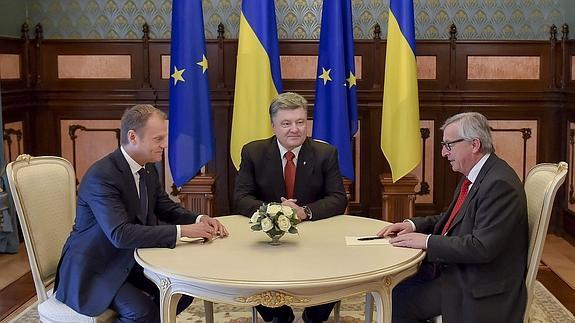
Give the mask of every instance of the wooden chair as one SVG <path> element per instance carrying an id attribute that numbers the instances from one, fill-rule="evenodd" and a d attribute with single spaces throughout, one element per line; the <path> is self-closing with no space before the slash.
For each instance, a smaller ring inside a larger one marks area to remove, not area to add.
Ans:
<path id="1" fill-rule="evenodd" d="M 62 248 L 72 228 L 76 210 L 76 194 L 75 173 L 70 163 L 65 159 L 58 157 L 32 157 L 28 155 L 20 155 L 16 160 L 8 164 L 6 169 L 9 184 L 23 234 L 38 300 L 38 311 L 41 322 L 110 322 L 114 320 L 117 314 L 110 309 L 96 317 L 89 317 L 78 313 L 56 299 L 49 286 L 54 282 L 56 271 Z"/>

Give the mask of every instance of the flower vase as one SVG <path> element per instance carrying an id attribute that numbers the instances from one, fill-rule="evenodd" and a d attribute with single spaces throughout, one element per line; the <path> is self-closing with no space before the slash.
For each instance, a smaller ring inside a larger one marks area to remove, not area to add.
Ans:
<path id="1" fill-rule="evenodd" d="M 267 233 L 270 238 L 273 239 L 268 243 L 271 245 L 276 246 L 281 244 L 280 239 L 284 234 L 284 232 L 277 234 Z"/>

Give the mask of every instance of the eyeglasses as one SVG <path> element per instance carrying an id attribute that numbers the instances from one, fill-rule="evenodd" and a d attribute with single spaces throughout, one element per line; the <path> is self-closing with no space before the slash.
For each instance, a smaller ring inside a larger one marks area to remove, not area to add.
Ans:
<path id="1" fill-rule="evenodd" d="M 447 151 L 451 151 L 453 147 L 451 146 L 453 145 L 460 142 L 465 141 L 465 139 L 464 138 L 460 138 L 452 141 L 442 141 L 441 143 L 442 147 L 445 147 Z"/>

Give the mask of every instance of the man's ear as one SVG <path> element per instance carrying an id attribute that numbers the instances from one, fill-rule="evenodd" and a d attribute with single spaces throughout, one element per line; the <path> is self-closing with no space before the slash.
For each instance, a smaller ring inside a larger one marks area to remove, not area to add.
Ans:
<path id="1" fill-rule="evenodd" d="M 473 152 L 476 153 L 480 152 L 481 148 L 481 141 L 477 138 L 475 138 L 472 140 Z"/>
<path id="2" fill-rule="evenodd" d="M 128 130 L 127 135 L 129 143 L 134 144 L 136 143 L 137 139 L 137 135 L 135 131 L 133 130 Z"/>

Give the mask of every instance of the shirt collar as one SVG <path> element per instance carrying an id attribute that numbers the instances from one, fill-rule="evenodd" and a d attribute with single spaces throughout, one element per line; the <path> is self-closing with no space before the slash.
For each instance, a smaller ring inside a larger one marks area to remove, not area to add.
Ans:
<path id="1" fill-rule="evenodd" d="M 481 169 L 491 154 L 489 153 L 487 154 L 486 154 L 473 166 L 468 175 L 467 178 L 471 183 L 474 183 L 478 176 Z"/>
<path id="2" fill-rule="evenodd" d="M 132 173 L 133 174 L 137 173 L 140 169 L 144 167 L 145 166 L 140 165 L 127 153 L 123 147 L 122 145 L 120 148 L 122 153 L 129 165 L 130 169 Z"/>
<path id="3" fill-rule="evenodd" d="M 280 157 L 283 159 L 285 154 L 288 150 L 280 144 L 279 140 L 276 139 L 280 153 Z M 301 149 L 302 145 L 301 145 L 291 150 L 294 154 L 295 155 L 295 159 L 297 160 L 299 153 Z"/>

